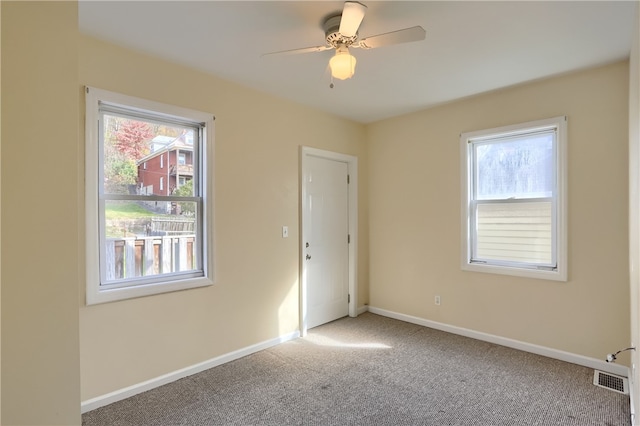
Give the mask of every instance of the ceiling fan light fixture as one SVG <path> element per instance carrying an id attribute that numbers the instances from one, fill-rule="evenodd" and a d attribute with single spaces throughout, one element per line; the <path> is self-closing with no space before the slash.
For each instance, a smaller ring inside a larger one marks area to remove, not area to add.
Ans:
<path id="1" fill-rule="evenodd" d="M 336 54 L 331 59 L 329 63 L 331 70 L 332 77 L 342 80 L 351 78 L 355 74 L 356 58 L 350 54 L 348 49 L 346 46 L 342 46 L 336 49 Z"/>

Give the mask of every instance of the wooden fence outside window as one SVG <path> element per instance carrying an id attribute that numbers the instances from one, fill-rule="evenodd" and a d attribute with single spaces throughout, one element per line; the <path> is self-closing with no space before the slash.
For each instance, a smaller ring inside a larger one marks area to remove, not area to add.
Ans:
<path id="1" fill-rule="evenodd" d="M 105 254 L 106 266 L 106 280 L 111 281 L 121 279 L 163 274 L 175 272 L 194 270 L 197 266 L 194 252 L 195 234 L 190 235 L 110 238 L 106 240 Z"/>

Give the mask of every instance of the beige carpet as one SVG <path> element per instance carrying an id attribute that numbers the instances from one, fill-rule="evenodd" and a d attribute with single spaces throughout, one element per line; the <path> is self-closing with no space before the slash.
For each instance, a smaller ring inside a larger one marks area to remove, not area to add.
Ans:
<path id="1" fill-rule="evenodd" d="M 83 425 L 573 425 L 579 426 L 596 425 L 620 426 L 629 424 L 629 397 L 592 385 L 593 370 L 575 365 L 367 313 L 355 318 L 345 318 L 310 330 L 307 338 L 294 340 L 85 414 Z"/>

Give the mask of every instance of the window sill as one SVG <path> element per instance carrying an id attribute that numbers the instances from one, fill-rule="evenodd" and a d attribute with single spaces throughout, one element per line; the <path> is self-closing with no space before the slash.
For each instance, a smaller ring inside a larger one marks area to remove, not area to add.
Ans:
<path id="1" fill-rule="evenodd" d="M 462 271 L 487 273 L 503 275 L 507 275 L 527 278 L 549 280 L 567 282 L 567 275 L 565 270 L 537 270 L 520 268 L 494 265 L 480 264 L 464 262 L 461 266 Z"/>
<path id="2" fill-rule="evenodd" d="M 215 284 L 212 280 L 206 277 L 200 277 L 198 278 L 193 278 L 176 281 L 148 284 L 135 286 L 107 289 L 100 289 L 98 285 L 89 287 L 97 290 L 87 292 L 86 304 L 91 305 L 111 302 L 172 292 L 209 286 Z"/>

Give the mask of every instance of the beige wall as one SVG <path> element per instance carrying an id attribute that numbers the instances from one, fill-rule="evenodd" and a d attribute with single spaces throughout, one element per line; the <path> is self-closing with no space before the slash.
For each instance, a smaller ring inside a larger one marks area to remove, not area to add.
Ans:
<path id="1" fill-rule="evenodd" d="M 637 347 L 640 341 L 640 271 L 639 267 L 640 257 L 640 9 L 637 4 L 634 14 L 634 30 L 630 55 L 629 77 L 629 242 L 630 274 L 630 312 L 631 346 Z M 636 411 L 631 413 L 635 418 L 634 425 L 640 424 L 640 417 L 636 414 L 640 408 L 640 371 L 637 366 L 640 362 L 640 349 L 630 353 L 631 363 L 630 380 L 633 391 L 631 395 L 631 407 Z"/>
<path id="2" fill-rule="evenodd" d="M 78 185 L 78 115 L 77 4 L 73 2 L 3 2 L 2 7 L 2 153 L 0 162 L 2 174 L 2 242 L 2 328 L 1 332 L 2 348 L 2 425 L 80 424 L 79 331 L 78 308 L 78 220 L 76 189 Z"/>
<path id="3" fill-rule="evenodd" d="M 359 158 L 360 205 L 367 205 L 365 126 L 340 119 L 191 70 L 82 36 L 79 49 L 80 83 L 104 89 L 212 113 L 216 116 L 215 133 L 215 209 L 217 284 L 211 287 L 100 305 L 85 307 L 83 290 L 80 299 L 82 401 L 92 398 L 297 330 L 298 325 L 298 187 L 298 168 L 299 146 L 304 145 L 354 155 Z M 367 303 L 368 248 L 366 207 L 360 213 L 359 304 Z M 289 239 L 281 238 L 282 225 L 289 225 Z M 83 168 L 81 157 L 76 167 Z"/>
<path id="4" fill-rule="evenodd" d="M 379 308 L 599 359 L 629 343 L 628 192 L 628 61 L 486 94 L 417 113 L 372 124 L 368 128 L 370 211 L 370 304 Z M 558 116 L 568 115 L 568 230 L 569 282 L 557 282 L 460 271 L 460 133 Z M 434 295 L 442 296 L 442 306 L 434 306 Z"/>
<path id="5" fill-rule="evenodd" d="M 1 235 L 1 210 L 1 202 L 2 198 L 1 193 L 1 150 L 2 152 L 1 145 L 2 136 L 1 123 L 2 119 L 1 108 L 2 102 L 1 89 L 0 92 L 0 241 L 2 240 Z M 1 388 L 2 388 L 1 384 L 2 380 L 1 375 L 1 352 L 2 354 L 1 345 L 1 336 L 0 339 L 0 425 L 1 423 L 2 415 L 1 408 L 2 404 L 1 403 L 2 399 Z M 1 243 L 0 246 L 0 331 L 1 329 L 2 318 L 1 309 L 1 290 L 2 286 L 1 284 L 2 280 L 1 263 L 2 265 L 1 256 Z M 2 7 L 0 3 L 0 46 L 1 48 L 2 32 L 2 23 L 1 15 Z M 2 81 L 1 72 L 1 54 L 0 57 L 0 82 Z"/>

